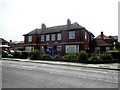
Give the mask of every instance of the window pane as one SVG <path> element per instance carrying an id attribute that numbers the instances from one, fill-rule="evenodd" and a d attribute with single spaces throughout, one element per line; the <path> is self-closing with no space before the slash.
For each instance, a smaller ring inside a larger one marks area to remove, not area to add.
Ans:
<path id="1" fill-rule="evenodd" d="M 66 45 L 66 53 L 79 53 L 79 45 Z"/>
<path id="2" fill-rule="evenodd" d="M 69 31 L 69 39 L 75 39 L 75 31 Z"/>
<path id="3" fill-rule="evenodd" d="M 49 35 L 46 35 L 46 41 L 49 41 Z"/>
<path id="4" fill-rule="evenodd" d="M 61 34 L 57 34 L 57 40 L 61 40 Z"/>
<path id="5" fill-rule="evenodd" d="M 52 34 L 52 41 L 55 41 L 55 34 Z"/>
<path id="6" fill-rule="evenodd" d="M 28 39 L 29 42 L 32 42 L 32 36 L 29 36 Z"/>
<path id="7" fill-rule="evenodd" d="M 41 41 L 44 41 L 44 35 L 41 36 Z"/>

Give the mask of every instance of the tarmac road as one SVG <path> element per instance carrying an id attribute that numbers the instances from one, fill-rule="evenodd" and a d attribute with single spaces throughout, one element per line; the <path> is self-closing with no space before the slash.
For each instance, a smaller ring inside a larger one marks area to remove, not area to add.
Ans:
<path id="1" fill-rule="evenodd" d="M 80 67 L 57 65 L 46 64 L 34 63 L 26 62 L 8 61 L 2 61 L 2 88 L 118 88 L 118 71 L 113 70 L 109 70 L 93 68 L 88 68 Z"/>

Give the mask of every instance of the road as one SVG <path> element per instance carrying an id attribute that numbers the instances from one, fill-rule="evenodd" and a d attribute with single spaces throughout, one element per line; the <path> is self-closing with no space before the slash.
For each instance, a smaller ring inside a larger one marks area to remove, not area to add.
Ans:
<path id="1" fill-rule="evenodd" d="M 92 68 L 78 67 L 69 66 L 44 64 L 36 63 L 25 62 L 9 61 L 2 61 L 2 88 L 118 88 L 118 71 L 101 69 Z"/>

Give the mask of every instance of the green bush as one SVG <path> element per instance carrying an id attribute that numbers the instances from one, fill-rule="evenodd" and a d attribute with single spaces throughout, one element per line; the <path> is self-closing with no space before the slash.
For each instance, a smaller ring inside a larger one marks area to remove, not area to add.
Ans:
<path id="1" fill-rule="evenodd" d="M 13 53 L 13 58 L 19 58 L 21 53 L 20 51 L 15 50 Z"/>
<path id="2" fill-rule="evenodd" d="M 75 54 L 67 54 L 62 57 L 65 59 L 71 59 L 69 60 L 73 59 L 77 59 L 77 55 Z"/>
<path id="3" fill-rule="evenodd" d="M 46 54 L 41 54 L 41 58 L 44 59 L 51 59 L 51 56 Z"/>
<path id="4" fill-rule="evenodd" d="M 111 56 L 112 54 L 113 59 L 120 59 L 120 51 L 118 52 L 111 52 Z"/>
<path id="5" fill-rule="evenodd" d="M 83 60 L 88 60 L 88 54 L 84 51 L 80 51 L 80 53 L 78 55 L 78 59 Z"/>
<path id="6" fill-rule="evenodd" d="M 7 57 L 7 53 L 6 53 L 2 51 L 2 58 L 6 58 Z"/>
<path id="7" fill-rule="evenodd" d="M 98 61 L 102 60 L 100 57 L 101 54 L 99 52 L 95 52 L 90 55 L 90 60 L 93 61 Z"/>
<path id="8" fill-rule="evenodd" d="M 112 60 L 112 58 L 111 54 L 101 54 L 100 58 L 103 60 Z"/>
<path id="9" fill-rule="evenodd" d="M 27 59 L 28 55 L 28 52 L 22 51 L 24 52 L 21 52 L 20 58 L 23 59 Z"/>
<path id="10" fill-rule="evenodd" d="M 53 59 L 62 59 L 62 56 L 60 55 L 57 55 L 53 56 Z"/>
<path id="11" fill-rule="evenodd" d="M 112 55 L 113 59 L 120 59 L 120 50 L 118 49 L 113 49 L 115 50 L 111 50 L 107 53 L 110 53 Z"/>
<path id="12" fill-rule="evenodd" d="M 31 59 L 39 59 L 40 55 L 39 52 L 40 51 L 36 49 L 32 51 L 30 55 L 31 55 L 30 58 Z"/>
<path id="13" fill-rule="evenodd" d="M 91 56 L 90 59 L 92 61 L 100 61 L 101 60 L 100 56 Z"/>

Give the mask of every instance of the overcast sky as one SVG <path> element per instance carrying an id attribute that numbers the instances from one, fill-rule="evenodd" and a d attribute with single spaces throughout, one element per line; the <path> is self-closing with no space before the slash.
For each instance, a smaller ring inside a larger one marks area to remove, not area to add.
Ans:
<path id="1" fill-rule="evenodd" d="M 67 22 L 68 17 L 70 19 L 72 23 L 76 22 L 87 29 L 87 30 L 92 32 L 95 36 L 98 36 L 99 35 L 101 31 L 103 31 L 105 35 L 109 36 L 110 35 L 118 35 L 118 1 L 120 0 L 0 0 L 0 36 L 8 41 L 10 40 L 15 41 L 23 41 L 24 39 L 23 34 L 25 34 L 35 29 L 36 28 L 41 28 L 41 24 L 43 23 L 46 24 L 46 27 L 50 27 L 60 25 L 65 25 Z"/>

